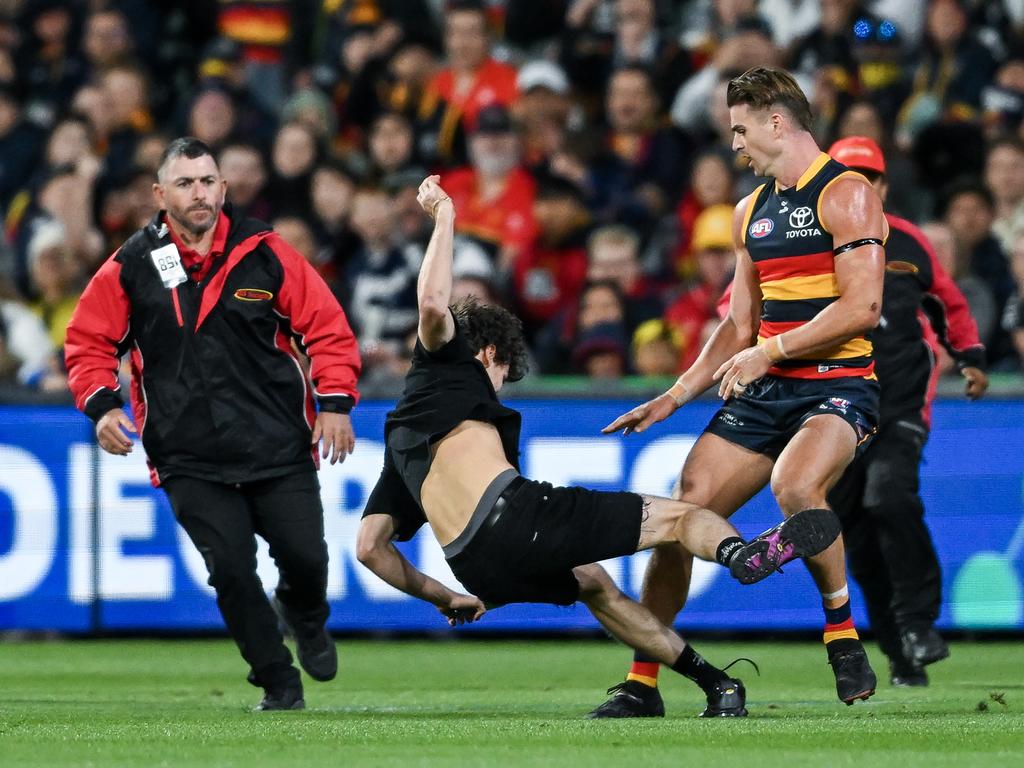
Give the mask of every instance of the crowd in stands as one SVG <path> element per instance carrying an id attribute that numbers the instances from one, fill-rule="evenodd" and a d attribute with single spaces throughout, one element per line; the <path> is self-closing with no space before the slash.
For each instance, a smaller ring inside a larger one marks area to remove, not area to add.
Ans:
<path id="1" fill-rule="evenodd" d="M 967 296 L 994 370 L 1020 371 L 1024 345 L 1024 3 L 1004 0 L 0 0 L 0 380 L 52 392 L 66 387 L 61 355 L 65 328 L 84 284 L 102 261 L 157 212 L 151 189 L 162 149 L 173 136 L 195 135 L 215 150 L 234 212 L 266 220 L 315 266 L 339 297 L 360 339 L 368 381 L 400 377 L 408 363 L 416 316 L 415 281 L 431 225 L 416 203 L 416 187 L 427 173 L 438 173 L 457 207 L 456 292 L 503 303 L 524 319 L 536 373 L 603 377 L 675 374 L 693 361 L 717 316 L 716 308 L 733 269 L 731 208 L 759 182 L 734 156 L 725 95 L 727 81 L 753 65 L 775 64 L 793 71 L 811 101 L 820 145 L 854 133 L 873 137 L 888 154 L 891 211 L 924 226 L 943 264 Z"/>

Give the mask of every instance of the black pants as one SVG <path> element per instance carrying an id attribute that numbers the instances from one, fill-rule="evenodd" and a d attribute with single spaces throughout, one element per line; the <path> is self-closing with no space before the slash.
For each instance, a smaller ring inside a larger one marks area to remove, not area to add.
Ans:
<path id="1" fill-rule="evenodd" d="M 280 574 L 275 594 L 298 625 L 296 632 L 319 630 L 329 615 L 326 593 L 328 559 L 318 478 L 314 470 L 267 480 L 231 485 L 184 477 L 169 477 L 163 484 L 176 517 L 206 561 L 210 584 L 216 591 L 217 602 L 228 629 L 252 670 L 251 681 L 264 688 L 298 683 L 299 675 L 279 630 L 277 619 L 256 572 L 256 533 L 266 540 Z"/>
<path id="2" fill-rule="evenodd" d="M 941 601 L 941 570 L 931 536 L 924 519 L 924 509 L 919 494 L 919 464 L 928 433 L 923 422 L 915 420 L 893 420 L 883 426 L 863 455 L 854 461 L 829 496 L 829 501 L 842 520 L 850 573 L 862 588 L 872 628 L 876 633 L 880 647 L 891 659 L 900 659 L 899 630 L 909 624 L 919 622 L 931 623 L 938 617 Z"/>

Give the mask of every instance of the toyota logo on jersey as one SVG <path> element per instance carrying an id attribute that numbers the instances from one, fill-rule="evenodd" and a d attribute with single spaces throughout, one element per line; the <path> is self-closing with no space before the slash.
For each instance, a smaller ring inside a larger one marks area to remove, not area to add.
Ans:
<path id="1" fill-rule="evenodd" d="M 752 224 L 748 230 L 750 235 L 755 238 L 761 238 L 766 236 L 771 233 L 774 227 L 774 224 L 772 220 L 768 218 L 762 218 Z"/>
<path id="2" fill-rule="evenodd" d="M 806 227 L 813 222 L 814 218 L 812 210 L 806 206 L 802 206 L 793 211 L 789 217 L 789 222 L 790 226 L 796 229 L 801 229 Z"/>

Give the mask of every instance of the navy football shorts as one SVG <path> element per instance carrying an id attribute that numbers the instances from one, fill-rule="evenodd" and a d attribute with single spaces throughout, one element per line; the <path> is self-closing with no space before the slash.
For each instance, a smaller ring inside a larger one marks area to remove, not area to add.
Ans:
<path id="1" fill-rule="evenodd" d="M 830 379 L 798 379 L 766 375 L 747 385 L 742 395 L 733 395 L 716 414 L 704 430 L 741 446 L 776 459 L 804 422 L 815 415 L 834 414 L 845 420 L 855 431 L 858 443 L 858 454 L 864 450 L 878 427 L 879 382 L 861 377 L 846 377 Z"/>

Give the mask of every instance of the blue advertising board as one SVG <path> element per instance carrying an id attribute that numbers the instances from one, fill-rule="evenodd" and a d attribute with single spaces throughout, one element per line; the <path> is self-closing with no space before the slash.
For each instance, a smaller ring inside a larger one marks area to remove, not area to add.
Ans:
<path id="1" fill-rule="evenodd" d="M 95 448 L 90 422 L 68 407 L 0 406 L 0 629 L 79 631 L 190 631 L 222 627 L 202 559 L 175 522 L 162 492 L 151 487 L 141 448 L 126 457 L 111 456 Z M 1024 428 L 1024 401 L 968 403 L 945 401 L 936 404 L 933 431 L 922 468 L 922 495 L 944 570 L 944 602 L 939 627 L 1024 629 L 1021 555 L 1024 548 Z M 642 435 L 602 436 L 599 429 L 635 403 L 626 401 L 529 400 L 509 403 L 523 412 L 522 465 L 526 476 L 560 483 L 669 495 L 681 462 L 716 408 L 713 402 L 696 402 Z M 426 631 L 447 629 L 435 609 L 387 586 L 356 562 L 355 543 L 362 507 L 381 470 L 383 420 L 391 403 L 365 402 L 354 413 L 358 449 L 344 464 L 322 467 L 320 476 L 330 557 L 329 590 L 332 629 L 344 631 Z M 758 585 L 742 588 L 716 564 L 700 563 L 695 567 L 689 602 L 678 624 L 693 629 L 815 629 L 821 626 L 819 598 L 806 569 L 797 565 Z M 507 606 L 490 613 L 481 624 L 460 631 L 562 631 L 597 627 L 585 607 Z M 400 548 L 420 569 L 458 588 L 427 528 Z M 779 522 L 779 512 L 768 491 L 760 493 L 732 519 L 743 534 L 752 535 Z M 638 591 L 647 557 L 644 553 L 604 563 L 618 584 L 631 595 Z M 276 584 L 276 570 L 261 544 L 258 570 L 268 590 Z"/>

